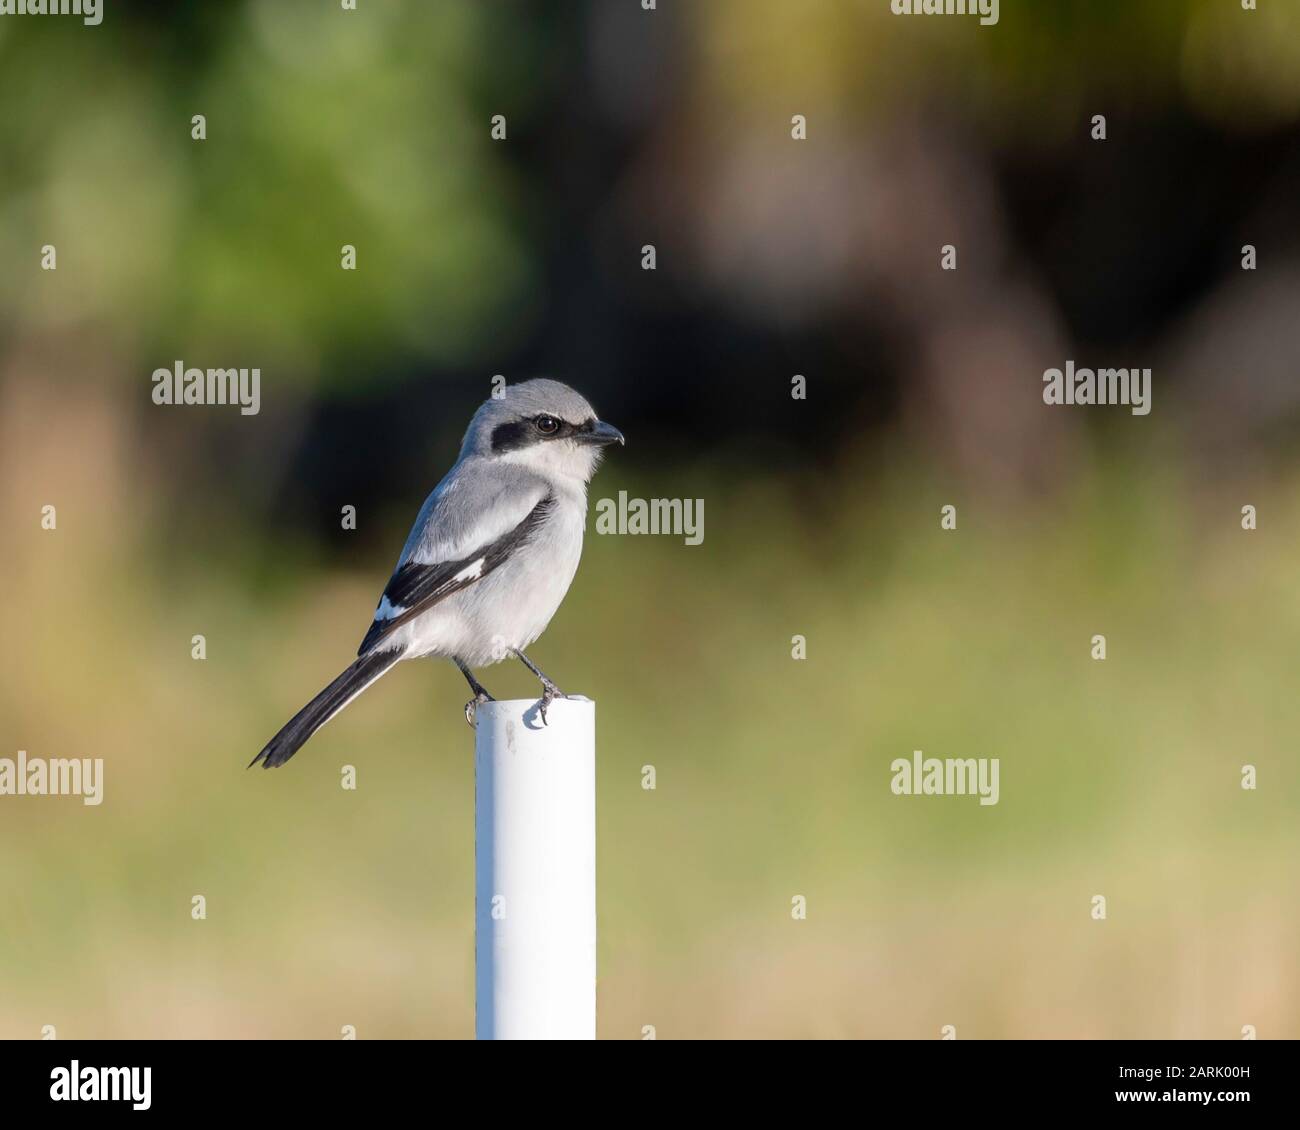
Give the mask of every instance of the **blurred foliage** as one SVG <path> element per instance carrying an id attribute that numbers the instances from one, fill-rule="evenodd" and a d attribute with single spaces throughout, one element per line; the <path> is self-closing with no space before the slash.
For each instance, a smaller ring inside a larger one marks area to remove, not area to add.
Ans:
<path id="1" fill-rule="evenodd" d="M 488 117 L 469 75 L 488 72 L 496 52 L 513 46 L 513 83 L 529 82 L 530 54 L 502 32 L 510 26 L 471 2 L 371 6 L 362 18 L 323 19 L 308 0 L 210 7 L 203 24 L 205 50 L 191 66 L 181 66 L 175 37 L 127 19 L 75 35 L 37 20 L 7 20 L 0 29 L 0 97 L 27 111 L 7 116 L 0 134 L 0 253 L 7 262 L 30 260 L 33 238 L 61 249 L 61 270 L 35 289 L 26 273 L 3 280 L 9 317 L 33 328 L 96 324 L 133 350 L 182 357 L 204 354 L 312 380 L 332 357 L 408 356 L 458 363 L 503 331 L 526 294 L 532 268 L 509 172 L 487 134 Z M 340 271 L 341 247 L 359 248 L 357 272 Z M 207 141 L 191 140 L 193 114 L 206 115 Z"/>
<path id="2" fill-rule="evenodd" d="M 696 6 L 706 100 L 717 100 L 720 115 L 781 116 L 793 98 L 816 111 L 838 111 L 854 119 L 893 115 L 917 97 L 933 107 L 945 99 L 968 108 L 990 133 L 1057 139 L 1096 103 L 1155 104 L 1186 101 L 1209 117 L 1238 129 L 1279 125 L 1300 115 L 1300 6 L 1264 3 L 1253 13 L 1219 0 L 1001 0 L 998 24 L 983 28 L 975 17 L 894 16 L 888 3 L 851 3 L 829 0 L 793 5 L 778 0 L 724 0 Z"/>
<path id="3" fill-rule="evenodd" d="M 562 13 L 536 5 L 479 5 L 466 0 L 367 5 L 364 13 L 325 12 L 309 0 L 261 0 L 217 5 L 176 5 L 165 19 L 154 9 L 112 9 L 100 28 L 57 19 L 10 19 L 0 23 L 0 99 L 13 110 L 0 123 L 0 260 L 26 264 L 46 241 L 61 248 L 64 270 L 33 288 L 27 271 L 0 276 L 8 331 L 94 326 L 135 353 L 173 355 L 214 352 L 275 366 L 290 379 L 365 384 L 421 360 L 455 367 L 527 334 L 538 314 L 536 289 L 546 225 L 503 147 L 488 139 L 488 118 L 502 112 L 524 152 L 538 104 L 557 91 L 577 4 Z M 969 20 L 893 17 L 886 5 L 722 1 L 683 9 L 683 31 L 699 64 L 694 111 L 721 130 L 787 112 L 791 100 L 842 119 L 893 113 L 918 96 L 966 105 L 987 130 L 1045 139 L 1073 126 L 1088 101 L 1179 99 L 1237 128 L 1293 121 L 1300 112 L 1300 7 L 1273 3 L 1246 15 L 1216 0 L 1055 0 L 1028 13 L 1007 2 L 994 29 Z M 339 271 L 340 247 L 359 247 L 359 271 Z M 207 116 L 207 141 L 191 141 L 190 117 Z"/>

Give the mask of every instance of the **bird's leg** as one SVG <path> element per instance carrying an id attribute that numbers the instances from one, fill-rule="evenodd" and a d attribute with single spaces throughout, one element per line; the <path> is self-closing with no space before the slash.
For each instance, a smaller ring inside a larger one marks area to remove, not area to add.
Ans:
<path id="1" fill-rule="evenodd" d="M 472 727 L 476 727 L 476 710 L 478 705 L 495 700 L 476 679 L 468 665 L 456 657 L 454 661 L 466 679 L 475 697 L 465 704 L 465 716 L 468 724 Z"/>
<path id="2" fill-rule="evenodd" d="M 569 697 L 557 687 L 526 655 L 522 650 L 512 648 L 513 652 L 541 682 L 543 687 L 543 695 L 539 702 L 538 706 L 543 725 L 547 724 L 546 713 L 549 706 L 557 698 Z"/>

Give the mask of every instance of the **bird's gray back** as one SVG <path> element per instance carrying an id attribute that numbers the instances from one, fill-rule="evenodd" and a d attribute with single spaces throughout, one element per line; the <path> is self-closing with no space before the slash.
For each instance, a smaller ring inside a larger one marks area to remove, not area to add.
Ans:
<path id="1" fill-rule="evenodd" d="M 399 568 L 409 560 L 423 564 L 462 559 L 484 547 L 519 524 L 551 490 L 545 479 L 523 467 L 471 455 L 460 459 L 427 497 L 413 525 L 397 562 Z"/>

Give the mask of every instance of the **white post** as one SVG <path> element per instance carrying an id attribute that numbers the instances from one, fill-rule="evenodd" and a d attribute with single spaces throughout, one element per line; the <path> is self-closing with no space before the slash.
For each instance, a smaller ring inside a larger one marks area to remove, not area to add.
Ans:
<path id="1" fill-rule="evenodd" d="M 476 1034 L 478 1039 L 594 1039 L 596 1034 L 595 762 L 595 703 L 584 699 L 556 699 L 547 710 L 548 726 L 542 726 L 534 700 L 495 701 L 478 706 L 475 758 L 476 925 Z"/>

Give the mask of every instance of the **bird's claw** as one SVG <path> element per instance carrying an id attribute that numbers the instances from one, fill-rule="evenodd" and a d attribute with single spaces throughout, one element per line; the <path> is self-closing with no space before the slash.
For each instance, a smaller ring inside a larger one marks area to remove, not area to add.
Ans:
<path id="1" fill-rule="evenodd" d="M 465 705 L 464 711 L 466 720 L 470 727 L 476 729 L 476 715 L 477 707 L 485 702 L 495 701 L 492 697 L 484 691 L 480 691 L 475 697 L 468 701 Z"/>
<path id="2" fill-rule="evenodd" d="M 568 696 L 552 683 L 547 682 L 543 684 L 544 689 L 542 698 L 538 701 L 538 710 L 543 726 L 548 725 L 547 718 L 547 709 L 556 698 L 567 698 Z"/>

